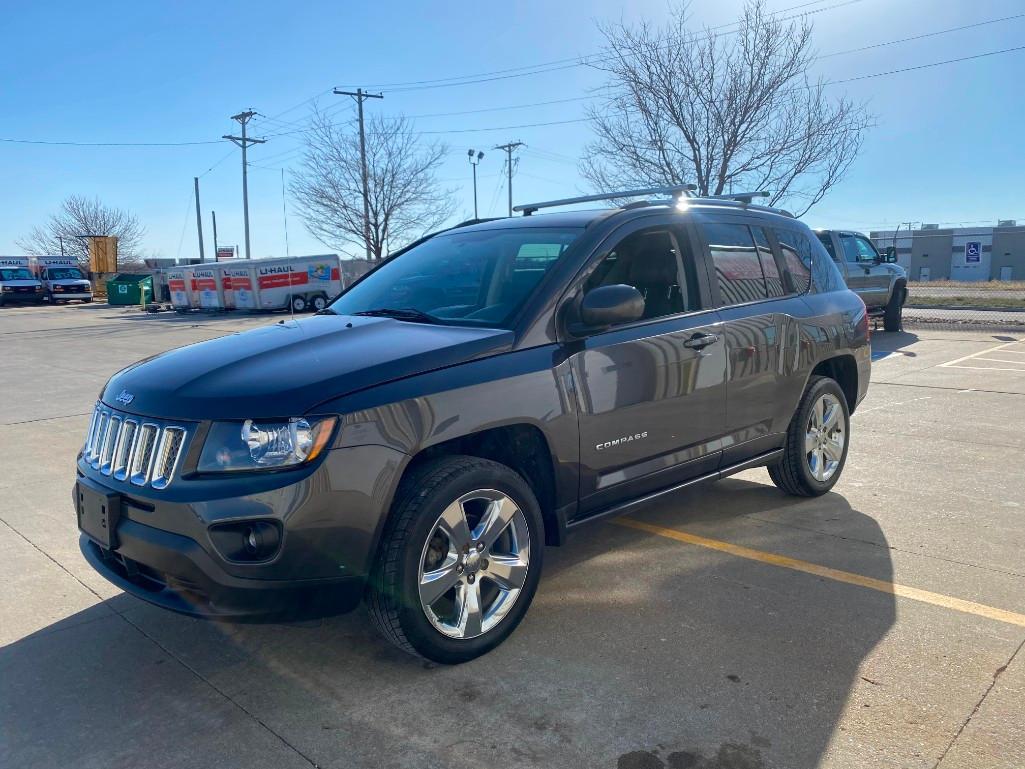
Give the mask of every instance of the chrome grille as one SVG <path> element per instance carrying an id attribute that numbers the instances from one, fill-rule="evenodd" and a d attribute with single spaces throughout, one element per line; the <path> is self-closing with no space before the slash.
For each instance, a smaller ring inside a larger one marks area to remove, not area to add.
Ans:
<path id="1" fill-rule="evenodd" d="M 150 485 L 157 489 L 166 488 L 173 479 L 186 443 L 187 431 L 185 427 L 148 421 L 110 409 L 102 404 L 98 404 L 91 420 L 83 451 L 83 460 L 102 474 L 140 486 Z"/>
<path id="2" fill-rule="evenodd" d="M 154 488 L 161 489 L 166 487 L 172 478 L 183 445 L 185 432 L 181 427 L 168 427 L 164 428 L 154 467 L 152 484 Z"/>

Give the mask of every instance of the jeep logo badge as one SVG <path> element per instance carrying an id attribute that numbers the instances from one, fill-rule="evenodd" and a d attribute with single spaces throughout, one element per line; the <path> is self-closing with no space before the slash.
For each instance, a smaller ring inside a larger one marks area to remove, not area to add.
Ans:
<path id="1" fill-rule="evenodd" d="M 115 400 L 120 403 L 126 406 L 130 404 L 134 399 L 134 395 L 126 390 L 122 390 L 118 395 Z"/>

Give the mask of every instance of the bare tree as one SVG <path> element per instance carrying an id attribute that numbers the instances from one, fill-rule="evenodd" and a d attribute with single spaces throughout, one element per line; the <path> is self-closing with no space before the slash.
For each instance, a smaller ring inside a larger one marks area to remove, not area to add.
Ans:
<path id="1" fill-rule="evenodd" d="M 435 173 L 447 150 L 443 144 L 420 142 L 407 118 L 370 117 L 366 126 L 366 149 L 368 173 L 369 231 L 364 239 L 362 184 L 358 126 L 354 123 L 335 124 L 322 112 L 315 109 L 305 139 L 306 146 L 301 168 L 291 186 L 301 216 L 311 234 L 330 247 L 344 251 L 347 246 L 357 246 L 361 251 L 366 241 L 373 259 L 382 259 L 387 247 L 401 245 L 439 227 L 453 214 L 455 207 L 451 191 L 440 189 Z"/>
<path id="2" fill-rule="evenodd" d="M 874 120 L 864 107 L 844 97 L 829 99 L 822 81 L 812 82 L 808 72 L 815 59 L 810 22 L 780 20 L 765 11 L 763 0 L 749 0 L 740 18 L 737 32 L 689 31 L 686 5 L 677 7 L 666 26 L 613 24 L 600 27 L 609 47 L 609 55 L 589 63 L 610 76 L 605 103 L 588 111 L 596 137 L 587 147 L 580 172 L 603 192 L 632 186 L 696 184 L 700 195 L 718 195 L 737 189 L 770 191 L 770 203 L 791 205 L 801 216 L 845 176 L 861 147 L 865 132 Z"/>
<path id="3" fill-rule="evenodd" d="M 136 261 L 145 231 L 135 215 L 125 210 L 106 205 L 97 198 L 73 195 L 63 201 L 58 212 L 52 215 L 45 225 L 33 229 L 26 238 L 18 241 L 18 245 L 31 255 L 55 255 L 63 253 L 77 259 L 84 269 L 88 267 L 88 242 L 84 235 L 118 236 L 119 265 L 125 266 Z"/>

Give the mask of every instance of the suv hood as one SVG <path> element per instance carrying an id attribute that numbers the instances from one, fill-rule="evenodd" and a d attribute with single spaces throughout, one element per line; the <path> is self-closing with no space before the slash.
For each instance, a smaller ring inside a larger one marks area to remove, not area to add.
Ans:
<path id="1" fill-rule="evenodd" d="M 110 378 L 100 398 L 113 408 L 145 416 L 185 420 L 267 418 L 303 415 L 327 400 L 391 381 L 510 349 L 514 336 L 512 331 L 412 323 L 386 318 L 325 315 L 281 323 L 180 348 L 134 364 Z"/>

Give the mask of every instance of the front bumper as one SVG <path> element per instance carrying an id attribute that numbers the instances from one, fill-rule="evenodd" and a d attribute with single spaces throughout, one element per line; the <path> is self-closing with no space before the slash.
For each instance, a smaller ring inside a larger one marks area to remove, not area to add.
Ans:
<path id="1" fill-rule="evenodd" d="M 204 479 L 178 478 L 164 490 L 136 486 L 102 475 L 79 459 L 79 475 L 94 485 L 118 494 L 121 503 L 110 551 L 83 533 L 79 545 L 88 562 L 108 580 L 135 596 L 171 610 L 196 616 L 239 620 L 335 614 L 349 610 L 359 602 L 375 552 L 377 538 L 400 467 L 401 454 L 378 446 L 331 449 L 317 466 L 294 473 Z M 281 543 L 274 557 L 262 562 L 243 562 L 225 559 L 211 536 L 211 527 L 252 520 L 276 522 L 282 529 Z"/>
<path id="2" fill-rule="evenodd" d="M 54 300 L 78 300 L 91 299 L 94 295 L 89 292 L 71 292 L 53 291 L 51 294 Z"/>
<path id="3" fill-rule="evenodd" d="M 0 294 L 0 302 L 5 303 L 40 303 L 44 301 L 45 295 L 42 291 L 36 292 L 22 292 L 18 291 L 14 292 L 5 291 Z"/>
<path id="4" fill-rule="evenodd" d="M 196 542 L 187 538 L 128 520 L 118 526 L 119 547 L 113 551 L 104 549 L 85 534 L 80 535 L 79 546 L 88 563 L 105 578 L 123 591 L 166 609 L 196 617 L 232 620 L 269 620 L 287 618 L 304 618 L 342 613 L 352 610 L 359 603 L 364 584 L 363 578 L 352 576 L 329 579 L 297 580 L 238 579 L 224 572 Z"/>

